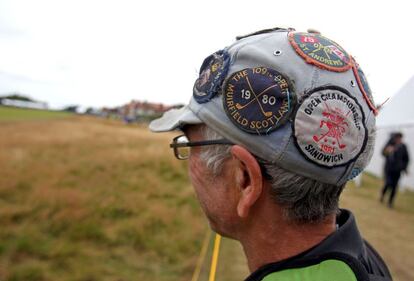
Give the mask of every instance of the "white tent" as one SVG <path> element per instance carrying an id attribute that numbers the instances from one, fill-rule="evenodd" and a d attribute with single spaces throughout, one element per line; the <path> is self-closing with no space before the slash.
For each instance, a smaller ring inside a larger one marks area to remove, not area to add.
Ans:
<path id="1" fill-rule="evenodd" d="M 403 132 L 403 141 L 407 146 L 410 157 L 410 163 L 408 169 L 408 175 L 403 175 L 399 184 L 402 187 L 406 187 L 414 190 L 414 153 L 414 139 L 414 77 L 412 77 L 390 101 L 388 101 L 380 111 L 377 120 L 377 136 L 374 153 L 371 161 L 367 168 L 368 171 L 378 176 L 383 176 L 384 159 L 382 155 L 382 150 L 389 138 L 391 133 L 396 132 Z"/>

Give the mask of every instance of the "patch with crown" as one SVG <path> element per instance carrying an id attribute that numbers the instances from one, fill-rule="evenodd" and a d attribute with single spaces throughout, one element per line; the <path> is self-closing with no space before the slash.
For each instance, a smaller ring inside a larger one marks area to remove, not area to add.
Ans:
<path id="1" fill-rule="evenodd" d="M 330 86 L 332 87 L 322 87 L 312 90 L 301 104 L 296 113 L 293 125 L 295 142 L 301 153 L 309 160 L 319 165 L 329 168 L 348 164 L 356 159 L 364 149 L 367 139 L 367 130 L 365 126 L 365 117 L 361 105 L 346 90 L 338 87 Z"/>
<path id="2" fill-rule="evenodd" d="M 289 35 L 289 42 L 298 54 L 308 63 L 313 64 L 323 69 L 339 72 L 343 72 L 351 68 L 352 65 L 351 58 L 343 48 L 333 41 L 319 34 L 314 33 L 292 32 Z"/>
<path id="3" fill-rule="evenodd" d="M 360 67 L 356 62 L 354 62 L 353 71 L 359 88 L 363 95 L 365 100 L 367 103 L 369 107 L 374 113 L 375 114 L 377 114 L 377 109 L 374 102 L 371 89 L 370 88 L 368 82 L 364 73 Z"/>
<path id="4" fill-rule="evenodd" d="M 257 67 L 253 68 L 247 68 L 236 72 L 230 75 L 225 82 L 223 88 L 223 106 L 226 113 L 230 120 L 239 128 L 249 133 L 258 134 L 267 134 L 275 130 L 283 124 L 287 119 L 292 111 L 294 100 L 294 96 L 290 90 L 289 82 L 283 75 L 275 70 L 265 67 Z"/>
<path id="5" fill-rule="evenodd" d="M 196 81 L 194 86 L 193 93 L 194 99 L 199 103 L 204 103 L 209 101 L 219 92 L 221 84 L 226 76 L 229 67 L 230 61 L 230 57 L 226 50 L 222 50 L 213 54 L 205 59 L 200 69 L 199 77 Z"/>

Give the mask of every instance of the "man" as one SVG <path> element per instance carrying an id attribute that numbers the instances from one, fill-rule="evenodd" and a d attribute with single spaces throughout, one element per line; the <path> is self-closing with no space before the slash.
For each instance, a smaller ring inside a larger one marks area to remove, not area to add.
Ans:
<path id="1" fill-rule="evenodd" d="M 409 162 L 409 158 L 408 153 L 406 146 L 402 141 L 403 134 L 399 132 L 392 135 L 389 141 L 384 148 L 382 153 L 386 160 L 384 169 L 385 175 L 385 184 L 382 190 L 380 201 L 383 202 L 385 195 L 389 189 L 391 193 L 389 197 L 388 203 L 388 207 L 392 209 L 394 200 L 397 190 L 399 180 L 402 172 L 406 172 L 407 167 Z"/>
<path id="2" fill-rule="evenodd" d="M 190 177 L 201 206 L 213 230 L 224 236 L 236 239 L 242 244 L 251 274 L 246 280 L 316 280 L 320 281 L 375 280 L 392 280 L 387 267 L 373 248 L 361 238 L 351 211 L 337 209 L 339 196 L 346 182 L 364 169 L 372 155 L 374 139 L 376 110 L 365 76 L 355 61 L 340 45 L 316 32 L 296 32 L 292 29 L 275 28 L 240 37 L 234 44 L 208 57 L 202 64 L 189 105 L 177 110 L 172 110 L 150 124 L 150 129 L 156 132 L 180 129 L 184 134 L 175 138 L 171 145 L 177 159 L 188 159 Z"/>

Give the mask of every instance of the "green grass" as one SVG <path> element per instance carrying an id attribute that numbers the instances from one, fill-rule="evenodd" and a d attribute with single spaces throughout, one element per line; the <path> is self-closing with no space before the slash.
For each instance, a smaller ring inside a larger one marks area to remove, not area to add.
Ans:
<path id="1" fill-rule="evenodd" d="M 73 114 L 66 112 L 55 111 L 45 110 L 27 109 L 11 107 L 0 106 L 0 121 L 11 121 L 34 120 L 54 119 L 71 116 Z"/>
<path id="2" fill-rule="evenodd" d="M 386 203 L 379 203 L 380 194 L 383 184 L 382 180 L 368 174 L 363 174 L 361 187 L 355 187 L 354 183 L 350 182 L 341 197 L 340 206 L 352 210 L 356 218 L 361 233 L 377 250 L 385 260 L 394 278 L 393 281 L 405 281 L 414 280 L 414 273 L 410 269 L 414 267 L 414 260 L 412 257 L 414 253 L 414 193 L 411 191 L 398 192 L 395 200 L 393 209 L 389 209 Z"/>
<path id="3" fill-rule="evenodd" d="M 101 280 L 189 280 L 196 260 L 202 238 L 207 227 L 188 181 L 186 161 L 176 161 L 168 146 L 171 135 L 156 135 L 136 126 L 126 126 L 121 123 L 90 118 L 75 117 L 67 119 L 49 120 L 45 122 L 7 122 L 0 124 L 0 129 L 6 138 L 0 138 L 0 230 L 0 280 L 60 280 L 64 281 Z"/>
<path id="4" fill-rule="evenodd" d="M 369 173 L 364 173 L 362 180 L 361 189 L 354 186 L 353 181 L 349 185 L 349 189 L 352 189 L 352 194 L 360 198 L 364 198 L 370 201 L 378 201 L 383 184 L 382 180 L 375 176 Z M 395 206 L 394 210 L 398 212 L 410 214 L 414 215 L 414 192 L 410 190 L 405 190 L 401 191 L 400 187 L 396 194 Z M 388 192 L 385 199 L 388 199 L 389 193 Z M 388 200 L 383 201 L 388 203 Z M 386 205 L 384 202 L 384 207 Z"/>

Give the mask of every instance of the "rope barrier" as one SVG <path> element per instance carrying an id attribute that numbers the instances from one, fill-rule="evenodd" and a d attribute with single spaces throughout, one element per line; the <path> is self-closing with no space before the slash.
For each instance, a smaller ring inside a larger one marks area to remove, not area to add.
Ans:
<path id="1" fill-rule="evenodd" d="M 210 271 L 209 281 L 214 281 L 215 279 L 216 270 L 217 266 L 218 257 L 220 245 L 221 237 L 219 234 L 216 234 L 215 237 L 214 247 L 213 252 Z"/>
<path id="2" fill-rule="evenodd" d="M 191 279 L 191 281 L 197 281 L 199 278 L 202 266 L 204 262 L 207 252 L 211 236 L 211 231 L 208 231 L 205 236 L 203 243 L 197 263 Z M 221 237 L 218 233 L 215 236 L 213 251 L 212 255 L 211 262 L 209 277 L 208 281 L 215 281 L 215 278 L 218 261 L 219 252 L 220 248 Z"/>
<path id="3" fill-rule="evenodd" d="M 207 232 L 204 239 L 200 254 L 198 259 L 197 264 L 192 277 L 191 281 L 197 281 L 199 277 L 201 270 L 202 265 L 204 262 L 208 247 L 211 236 L 211 231 L 207 231 Z"/>

